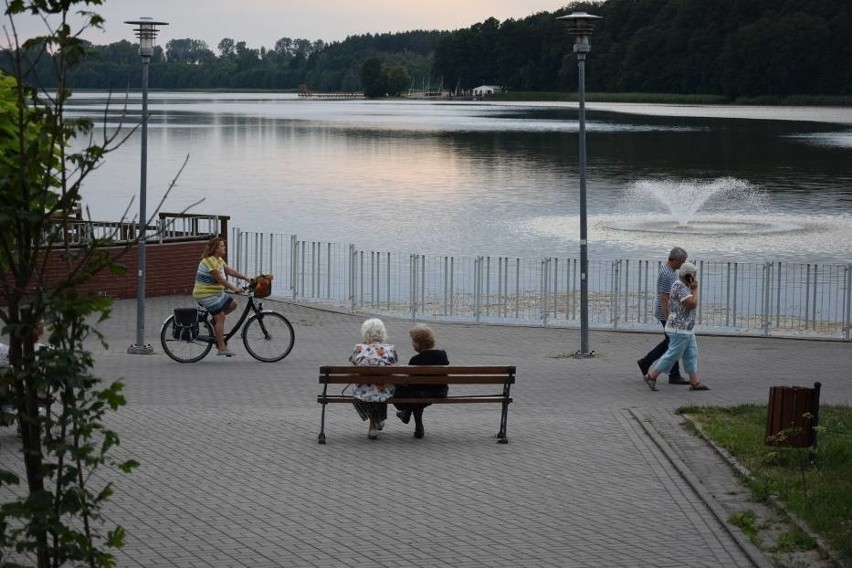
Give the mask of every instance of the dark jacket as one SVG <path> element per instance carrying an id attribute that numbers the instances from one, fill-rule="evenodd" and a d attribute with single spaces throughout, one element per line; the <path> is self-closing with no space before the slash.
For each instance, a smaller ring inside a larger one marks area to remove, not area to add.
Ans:
<path id="1" fill-rule="evenodd" d="M 443 397 L 447 396 L 448 390 L 448 385 L 399 385 L 395 393 L 395 397 L 403 398 L 436 397 Z M 438 349 L 432 349 L 414 355 L 409 361 L 409 365 L 449 365 L 449 361 L 445 351 Z"/>

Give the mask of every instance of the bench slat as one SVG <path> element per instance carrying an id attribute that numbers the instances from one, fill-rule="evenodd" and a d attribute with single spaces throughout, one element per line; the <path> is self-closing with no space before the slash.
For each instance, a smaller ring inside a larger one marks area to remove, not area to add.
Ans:
<path id="1" fill-rule="evenodd" d="M 413 376 L 418 375 L 500 375 L 504 376 L 509 375 L 514 376 L 516 372 L 515 366 L 436 366 L 432 367 L 420 366 L 411 366 L 359 367 L 348 365 L 350 366 L 320 366 L 320 376 L 349 375 L 365 372 L 377 375 L 383 375 L 404 374 Z"/>
<path id="2" fill-rule="evenodd" d="M 507 398 L 501 395 L 472 395 L 470 396 L 453 396 L 438 398 L 392 398 L 388 400 L 388 404 L 421 404 L 425 403 L 438 404 L 469 403 L 512 403 L 512 397 Z M 351 403 L 358 402 L 358 399 L 351 396 L 343 395 L 318 395 L 318 403 Z"/>
<path id="3" fill-rule="evenodd" d="M 330 377 L 320 377 L 320 384 L 339 384 L 362 383 L 385 384 L 483 384 L 514 384 L 514 377 L 478 376 L 452 376 L 430 375 L 419 376 L 397 375 L 385 375 L 360 374 L 353 375 Z"/>

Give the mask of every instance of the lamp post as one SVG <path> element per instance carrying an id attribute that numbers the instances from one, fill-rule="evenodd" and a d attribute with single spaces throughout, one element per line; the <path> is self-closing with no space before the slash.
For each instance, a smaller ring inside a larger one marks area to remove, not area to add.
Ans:
<path id="1" fill-rule="evenodd" d="M 585 122 L 585 65 L 586 55 L 591 51 L 590 40 L 594 27 L 595 21 L 602 18 L 582 12 L 575 12 L 556 19 L 566 21 L 570 33 L 574 36 L 575 40 L 573 51 L 577 54 L 579 83 L 578 88 L 579 112 L 579 167 L 580 189 L 580 240 L 581 334 L 581 346 L 576 355 L 583 357 L 590 357 L 595 355 L 589 348 L 588 272 L 587 213 L 586 186 L 586 145 Z"/>
<path id="2" fill-rule="evenodd" d="M 154 41 L 158 31 L 157 26 L 169 25 L 168 23 L 154 21 L 150 18 L 144 17 L 137 20 L 124 22 L 138 27 L 134 30 L 139 40 L 139 54 L 143 62 L 142 81 L 141 147 L 141 162 L 138 230 L 137 311 L 137 324 L 136 343 L 129 346 L 127 352 L 131 354 L 148 354 L 153 353 L 153 346 L 144 342 L 145 299 L 145 280 L 146 258 L 145 253 L 147 224 L 146 197 L 147 170 L 148 76 L 149 63 L 154 51 Z"/>

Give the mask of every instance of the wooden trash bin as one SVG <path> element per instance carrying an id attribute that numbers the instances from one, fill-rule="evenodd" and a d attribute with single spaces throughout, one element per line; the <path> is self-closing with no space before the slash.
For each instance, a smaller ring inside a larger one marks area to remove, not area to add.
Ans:
<path id="1" fill-rule="evenodd" d="M 773 446 L 806 447 L 816 447 L 816 427 L 818 423 L 820 383 L 816 381 L 813 388 L 776 386 L 770 388 L 765 435 L 765 444 Z"/>

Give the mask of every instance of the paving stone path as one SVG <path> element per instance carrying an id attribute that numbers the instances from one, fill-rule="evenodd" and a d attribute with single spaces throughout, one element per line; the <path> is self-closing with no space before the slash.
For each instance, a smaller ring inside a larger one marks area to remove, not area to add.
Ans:
<path id="1" fill-rule="evenodd" d="M 852 389 L 849 343 L 741 337 L 699 337 L 701 377 L 713 390 L 699 393 L 661 381 L 658 393 L 650 392 L 641 380 L 635 361 L 659 339 L 652 334 L 591 332 L 592 360 L 566 357 L 580 346 L 578 330 L 434 323 L 440 347 L 447 349 L 453 364 L 514 364 L 519 372 L 508 422 L 509 445 L 495 443 L 500 410 L 490 405 L 448 405 L 425 410 L 426 438 L 413 439 L 412 429 L 392 417 L 377 441 L 367 440 L 367 428 L 351 408 L 333 404 L 327 411 L 327 445 L 317 445 L 319 418 L 317 366 L 346 363 L 364 317 L 268 300 L 291 318 L 297 332 L 296 346 L 289 357 L 276 365 L 256 362 L 232 339 L 233 359 L 209 358 L 186 366 L 169 360 L 159 349 L 159 327 L 173 307 L 193 305 L 188 297 L 153 298 L 146 303 L 146 339 L 159 351 L 152 356 L 126 355 L 126 347 L 135 341 L 135 300 L 117 301 L 112 318 L 101 326 L 111 346 L 106 351 L 95 346 L 97 376 L 124 379 L 129 404 L 109 420 L 121 436 L 120 457 L 133 457 L 143 464 L 132 476 L 115 475 L 117 492 L 107 511 L 110 518 L 126 527 L 129 542 L 119 556 L 119 566 L 222 567 L 518 567 L 667 567 L 770 566 L 764 557 L 727 531 L 706 500 L 732 475 L 707 446 L 686 441 L 673 409 L 686 404 L 766 403 L 770 385 L 809 385 L 819 379 L 824 403 L 849 404 Z M 407 334 L 411 321 L 385 319 L 404 362 L 413 354 Z M 13 429 L 0 429 L 0 459 L 5 464 L 19 461 Z"/>

